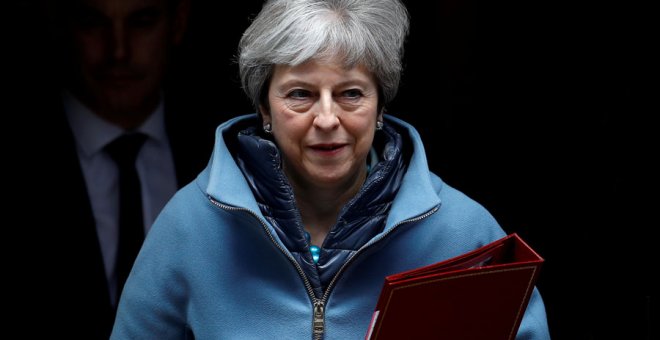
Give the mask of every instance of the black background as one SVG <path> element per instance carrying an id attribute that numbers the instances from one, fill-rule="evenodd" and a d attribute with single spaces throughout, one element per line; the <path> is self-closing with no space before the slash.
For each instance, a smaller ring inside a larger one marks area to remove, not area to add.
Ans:
<path id="1" fill-rule="evenodd" d="M 411 32 L 406 46 L 405 69 L 399 94 L 387 111 L 416 125 L 425 143 L 430 167 L 448 183 L 469 195 L 489 209 L 507 232 L 517 232 L 546 259 L 538 285 L 545 301 L 553 339 L 650 339 L 659 335 L 657 317 L 658 289 L 651 277 L 658 274 L 657 253 L 651 233 L 659 224 L 650 216 L 658 204 L 654 162 L 658 159 L 657 125 L 650 124 L 657 112 L 657 87 L 651 78 L 651 49 L 657 42 L 657 35 L 650 39 L 648 10 L 632 3 L 611 5 L 570 2 L 447 0 L 430 2 L 407 0 L 411 18 Z M 194 0 L 190 25 L 170 82 L 189 103 L 192 111 L 224 118 L 253 111 L 240 88 L 236 66 L 233 60 L 240 35 L 261 7 L 260 0 L 234 2 Z M 37 13 L 38 1 L 12 1 L 16 8 L 8 12 L 13 26 L 7 71 L 10 88 L 20 93 L 35 93 L 48 83 L 50 47 L 45 41 L 42 18 Z"/>

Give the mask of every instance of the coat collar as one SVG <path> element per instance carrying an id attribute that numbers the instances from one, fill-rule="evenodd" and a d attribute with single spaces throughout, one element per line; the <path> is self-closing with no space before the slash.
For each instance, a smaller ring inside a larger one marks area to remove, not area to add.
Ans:
<path id="1" fill-rule="evenodd" d="M 214 150 L 209 166 L 201 177 L 200 185 L 211 198 L 225 205 L 247 209 L 264 219 L 259 207 L 252 193 L 248 183 L 230 152 L 235 146 L 236 134 L 249 126 L 257 124 L 257 114 L 249 114 L 236 117 L 225 122 L 216 129 L 216 138 Z M 383 116 L 401 135 L 406 152 L 409 156 L 406 173 L 403 177 L 399 191 L 393 202 L 386 224 L 385 231 L 403 221 L 416 218 L 425 214 L 440 205 L 440 199 L 437 192 L 442 188 L 432 182 L 432 173 L 430 173 L 422 140 L 414 127 L 400 119 L 389 115 Z"/>

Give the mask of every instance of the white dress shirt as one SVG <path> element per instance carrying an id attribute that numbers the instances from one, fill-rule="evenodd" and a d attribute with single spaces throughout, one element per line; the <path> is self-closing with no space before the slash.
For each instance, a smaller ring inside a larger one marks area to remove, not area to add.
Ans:
<path id="1" fill-rule="evenodd" d="M 115 162 L 102 149 L 109 143 L 125 132 L 123 129 L 97 116 L 70 93 L 66 91 L 63 95 L 65 111 L 75 139 L 79 158 L 93 212 L 105 267 L 105 273 L 109 284 L 111 302 L 116 302 L 116 277 L 114 270 L 118 243 L 119 221 L 119 173 Z M 176 177 L 172 153 L 166 133 L 162 99 L 157 108 L 137 130 L 147 135 L 147 139 L 137 155 L 136 166 L 141 183 L 145 235 L 161 210 L 177 189 Z"/>

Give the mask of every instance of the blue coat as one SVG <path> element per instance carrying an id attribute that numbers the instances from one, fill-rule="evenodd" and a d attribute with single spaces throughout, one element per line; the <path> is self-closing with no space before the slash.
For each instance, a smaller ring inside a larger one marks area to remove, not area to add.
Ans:
<path id="1" fill-rule="evenodd" d="M 305 273 L 262 213 L 247 181 L 230 153 L 227 143 L 233 136 L 226 134 L 231 127 L 255 119 L 256 115 L 247 115 L 232 119 L 218 127 L 213 155 L 206 169 L 192 182 L 177 193 L 161 213 L 148 235 L 124 289 L 111 339 L 183 339 L 192 334 L 195 339 L 311 339 L 316 325 L 322 327 L 324 339 L 364 339 L 385 276 L 447 259 L 472 250 L 504 236 L 505 232 L 485 208 L 447 184 L 429 170 L 422 142 L 413 126 L 387 115 L 386 122 L 395 128 L 411 146 L 412 154 L 400 187 L 386 220 L 384 229 L 370 240 L 346 261 L 321 298 L 316 297 Z M 550 339 L 543 301 L 535 288 L 516 339 Z M 314 323 L 315 305 L 321 323 Z"/>

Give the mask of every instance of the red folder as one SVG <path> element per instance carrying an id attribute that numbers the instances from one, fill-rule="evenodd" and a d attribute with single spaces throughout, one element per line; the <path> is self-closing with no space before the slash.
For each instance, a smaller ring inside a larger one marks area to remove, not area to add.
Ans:
<path id="1" fill-rule="evenodd" d="M 513 233 L 498 240 L 462 255 L 424 267 L 388 276 L 386 278 L 365 340 L 412 339 L 470 339 L 507 340 L 514 339 L 544 260 L 517 235 Z"/>

